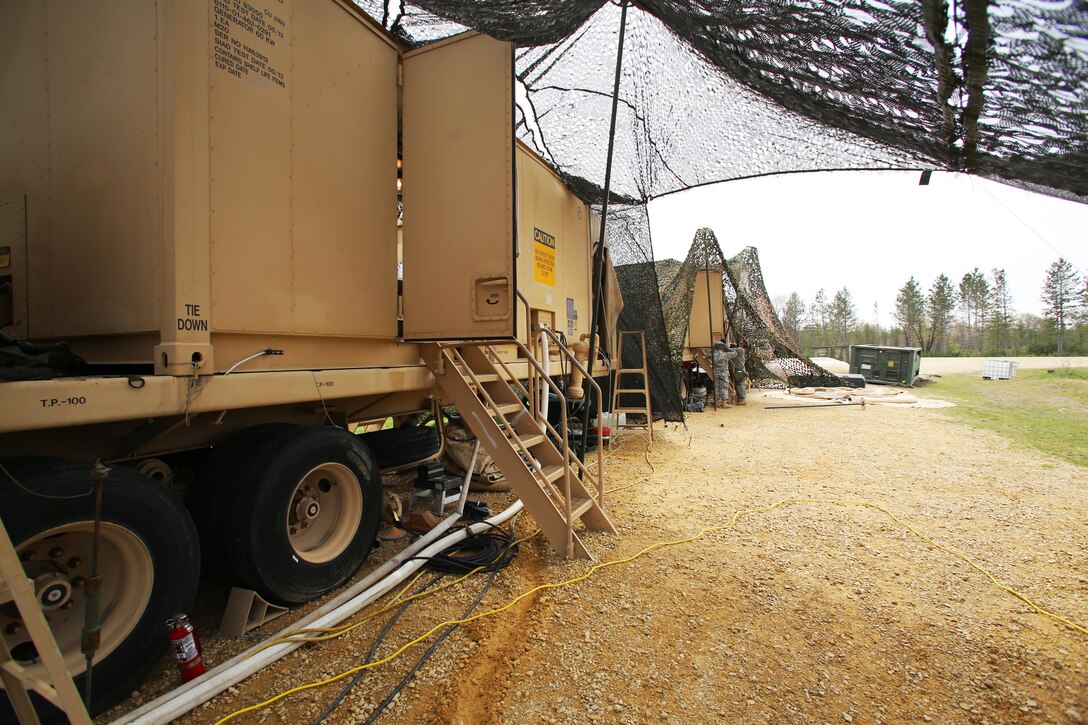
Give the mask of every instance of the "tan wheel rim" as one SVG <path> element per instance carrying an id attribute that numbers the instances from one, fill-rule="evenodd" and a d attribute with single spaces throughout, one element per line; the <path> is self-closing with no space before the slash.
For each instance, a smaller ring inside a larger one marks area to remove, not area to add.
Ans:
<path id="1" fill-rule="evenodd" d="M 363 514 L 363 496 L 359 480 L 349 468 L 339 463 L 327 463 L 316 467 L 303 476 L 293 493 L 286 520 L 289 541 L 297 556 L 310 563 L 319 564 L 333 560 L 347 549 L 357 533 Z"/>
<path id="2" fill-rule="evenodd" d="M 18 547 L 18 552 L 62 654 L 67 668 L 75 676 L 85 671 L 85 660 L 80 648 L 84 617 L 83 579 L 90 575 L 94 524 L 89 521 L 70 523 L 41 533 Z M 153 586 L 154 568 L 151 554 L 141 539 L 127 528 L 108 522 L 101 522 L 97 570 L 104 577 L 101 598 L 101 644 L 94 657 L 95 664 L 108 656 L 131 634 L 149 602 Z M 26 667 L 34 675 L 45 677 L 45 673 L 16 608 L 11 602 L 0 606 L 0 631 L 15 660 Z"/>

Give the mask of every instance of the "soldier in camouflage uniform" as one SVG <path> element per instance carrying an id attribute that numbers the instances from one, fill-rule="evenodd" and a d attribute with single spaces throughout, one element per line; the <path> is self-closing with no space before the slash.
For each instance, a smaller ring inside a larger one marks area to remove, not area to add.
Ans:
<path id="1" fill-rule="evenodd" d="M 748 350 L 747 342 L 742 340 L 738 345 L 733 345 L 731 351 L 734 355 L 734 365 L 733 380 L 735 384 L 737 399 L 737 405 L 746 405 L 747 385 L 747 375 L 746 366 Z"/>
<path id="2" fill-rule="evenodd" d="M 714 384 L 714 400 L 717 405 L 728 408 L 729 384 L 731 376 L 731 369 L 730 362 L 738 356 L 735 350 L 729 350 L 723 342 L 716 342 L 713 347 L 710 359 L 713 368 Z"/>

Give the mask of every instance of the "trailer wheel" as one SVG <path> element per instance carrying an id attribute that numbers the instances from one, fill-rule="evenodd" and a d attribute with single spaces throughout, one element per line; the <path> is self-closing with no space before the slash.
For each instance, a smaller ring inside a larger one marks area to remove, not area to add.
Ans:
<path id="1" fill-rule="evenodd" d="M 381 514 L 381 490 L 377 464 L 368 447 L 357 436 L 335 427 L 303 426 L 280 432 L 257 450 L 255 458 L 261 462 L 254 466 L 235 499 L 234 527 L 228 545 L 228 560 L 241 581 L 269 598 L 288 603 L 307 602 L 348 580 L 364 561 L 373 545 Z"/>
<path id="2" fill-rule="evenodd" d="M 199 573 L 199 546 L 195 528 L 187 510 L 175 495 L 131 470 L 114 466 L 104 485 L 97 571 L 103 575 L 101 645 L 95 657 L 92 713 L 100 712 L 128 693 L 166 650 L 164 623 L 169 616 L 188 609 L 194 597 Z M 48 459 L 9 461 L 4 466 L 20 487 L 7 475 L 0 475 L 0 505 L 4 523 L 25 567 L 70 672 L 76 673 L 76 683 L 81 692 L 85 662 L 80 646 L 84 615 L 82 579 L 89 575 L 94 524 L 94 498 L 85 494 L 90 490 L 90 464 Z M 0 606 L 0 632 L 16 661 L 34 671 L 45 672 L 13 602 Z M 43 703 L 38 710 L 52 710 Z"/>
<path id="3" fill-rule="evenodd" d="M 272 438 L 298 426 L 281 423 L 271 423 L 254 426 L 241 431 L 225 442 L 215 446 L 207 457 L 199 473 L 192 502 L 193 515 L 201 538 L 203 555 L 202 567 L 206 575 L 223 582 L 231 583 L 233 576 L 228 563 L 227 541 L 234 527 L 235 516 L 231 502 L 237 499 L 241 485 L 258 461 L 257 451 Z"/>

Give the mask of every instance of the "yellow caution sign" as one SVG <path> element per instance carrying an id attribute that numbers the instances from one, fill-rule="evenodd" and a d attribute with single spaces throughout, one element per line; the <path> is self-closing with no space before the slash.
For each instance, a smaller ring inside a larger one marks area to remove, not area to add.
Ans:
<path id="1" fill-rule="evenodd" d="M 534 281 L 552 286 L 556 286 L 556 242 L 555 237 L 546 233 L 538 228 L 534 228 Z"/>

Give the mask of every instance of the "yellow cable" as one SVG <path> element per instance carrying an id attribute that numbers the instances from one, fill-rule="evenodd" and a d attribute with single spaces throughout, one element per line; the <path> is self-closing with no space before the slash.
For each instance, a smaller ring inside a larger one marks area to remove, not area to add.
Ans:
<path id="1" fill-rule="evenodd" d="M 502 613 L 524 599 L 540 591 L 560 588 L 586 580 L 598 571 L 633 561 L 657 549 L 693 542 L 709 534 L 733 529 L 741 519 L 753 514 L 764 514 L 788 504 L 809 503 L 865 507 L 882 512 L 920 538 L 941 550 L 960 558 L 982 573 L 997 587 L 1011 594 L 1042 614 L 1088 635 L 1088 628 L 1051 612 L 1036 604 L 1023 594 L 999 582 L 996 578 L 966 555 L 937 543 L 881 506 L 865 500 L 793 498 L 786 498 L 768 506 L 737 510 L 728 524 L 705 527 L 690 537 L 669 541 L 656 542 L 627 557 L 593 565 L 584 574 L 563 581 L 543 584 L 526 591 L 512 599 L 505 605 L 461 619 L 447 620 L 407 643 L 385 658 L 349 669 L 324 680 L 303 685 L 284 691 L 267 700 L 231 713 L 217 721 L 214 725 L 221 725 L 240 715 L 263 708 L 295 693 L 324 686 L 364 670 L 388 663 L 444 627 L 467 623 Z"/>
<path id="2" fill-rule="evenodd" d="M 392 610 L 400 603 L 406 603 L 430 596 L 459 583 L 479 572 L 483 567 L 478 567 L 464 575 L 439 586 L 411 596 L 401 601 L 401 597 L 423 576 L 425 570 L 421 568 L 394 596 L 386 606 L 359 619 L 339 626 L 327 628 L 304 628 L 295 630 L 275 639 L 263 643 L 248 654 L 244 659 L 249 659 L 264 650 L 278 644 L 293 642 L 318 642 L 330 640 L 357 628 L 377 617 Z M 511 547 L 538 534 L 539 530 L 510 544 Z M 522 512 L 518 512 L 511 521 L 512 528 Z M 309 634 L 321 634 L 324 636 L 304 636 Z"/>
<path id="3" fill-rule="evenodd" d="M 733 527 L 739 519 L 753 513 L 765 513 L 787 504 L 802 503 L 830 504 L 844 506 L 854 506 L 874 509 L 883 513 L 918 537 L 940 550 L 959 558 L 984 575 L 997 587 L 1019 599 L 1031 607 L 1037 612 L 1088 635 L 1088 628 L 1047 610 L 1034 602 L 1022 593 L 1000 582 L 988 571 L 965 554 L 940 544 L 899 518 L 889 510 L 877 504 L 865 500 L 833 499 L 787 498 L 767 507 L 738 511 L 729 525 L 721 527 L 711 527 L 721 530 Z"/>
<path id="4" fill-rule="evenodd" d="M 387 605 L 352 622 L 332 628 L 306 628 L 295 630 L 275 639 L 263 643 L 248 654 L 244 659 L 249 659 L 264 650 L 279 644 L 300 642 L 304 643 L 321 642 L 337 638 L 390 611 L 399 605 L 396 598 Z M 474 571 L 433 589 L 418 593 L 407 598 L 400 603 L 410 602 L 439 592 L 462 581 L 478 571 Z M 414 583 L 425 572 L 421 570 L 413 579 L 408 586 Z M 403 589 L 397 596 L 403 594 Z M 306 636 L 312 634 L 321 636 Z"/>

